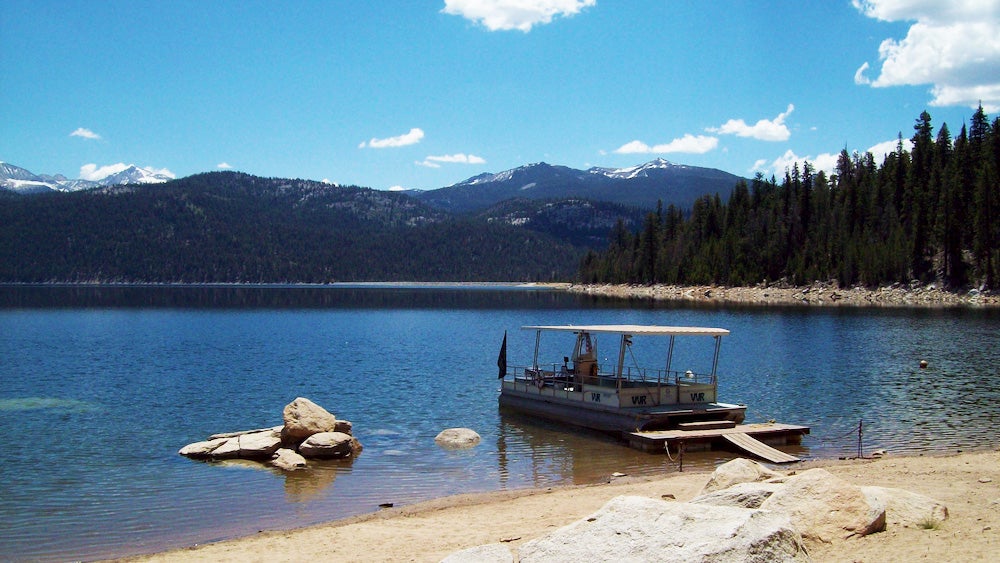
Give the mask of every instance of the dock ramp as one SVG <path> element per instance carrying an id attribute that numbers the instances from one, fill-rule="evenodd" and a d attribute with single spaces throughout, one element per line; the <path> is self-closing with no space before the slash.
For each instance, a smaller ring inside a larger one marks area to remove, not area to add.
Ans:
<path id="1" fill-rule="evenodd" d="M 800 461 L 799 458 L 780 451 L 766 444 L 762 440 L 778 445 L 800 444 L 802 436 L 809 433 L 809 427 L 777 423 L 755 423 L 738 425 L 721 421 L 678 424 L 678 428 L 667 430 L 641 431 L 622 434 L 631 447 L 652 453 L 663 452 L 668 448 L 674 450 L 683 445 L 690 451 L 710 449 L 713 442 L 721 442 L 748 454 L 772 463 L 790 463 Z"/>
<path id="2" fill-rule="evenodd" d="M 720 436 L 739 449 L 757 457 L 775 464 L 799 462 L 799 458 L 783 452 L 772 447 L 744 433 L 730 433 Z"/>

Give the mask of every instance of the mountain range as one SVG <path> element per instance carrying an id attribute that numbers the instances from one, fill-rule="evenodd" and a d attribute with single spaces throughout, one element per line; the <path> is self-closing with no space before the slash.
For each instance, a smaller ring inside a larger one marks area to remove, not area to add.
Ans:
<path id="1" fill-rule="evenodd" d="M 582 170 L 544 163 L 530 164 L 495 174 L 491 173 L 480 174 L 451 186 L 429 191 L 413 192 L 413 196 L 432 206 L 454 212 L 465 212 L 481 210 L 502 201 L 514 198 L 541 200 L 572 198 L 582 198 L 650 209 L 655 208 L 658 202 L 688 210 L 700 196 L 718 194 L 726 198 L 741 177 L 716 169 L 675 164 L 663 159 L 656 159 L 644 164 L 626 168 L 593 168 Z"/>
<path id="2" fill-rule="evenodd" d="M 740 177 L 715 169 L 675 164 L 663 159 L 656 160 L 628 168 L 593 168 L 582 170 L 542 162 L 523 166 L 497 173 L 484 173 L 447 187 L 430 190 L 409 190 L 404 193 L 434 208 L 453 213 L 479 213 L 503 201 L 514 199 L 541 200 L 583 199 L 606 202 L 649 210 L 655 208 L 658 202 L 688 210 L 700 196 L 719 194 L 726 198 Z M 126 169 L 98 180 L 68 179 L 61 175 L 37 175 L 23 168 L 7 163 L 0 163 L 0 187 L 23 194 L 57 191 L 74 191 L 111 185 L 165 183 L 173 178 L 132 165 Z"/>
<path id="3" fill-rule="evenodd" d="M 123 170 L 106 176 L 97 180 L 69 179 L 60 174 L 52 175 L 38 175 L 18 166 L 0 161 L 0 187 L 12 191 L 25 194 L 57 191 L 68 192 L 114 185 L 164 183 L 174 178 L 150 170 L 131 165 Z"/>
<path id="4" fill-rule="evenodd" d="M 605 248 L 614 229 L 636 230 L 658 202 L 684 208 L 704 194 L 728 194 L 739 179 L 726 173 L 656 161 L 629 168 L 579 170 L 542 163 L 524 166 L 496 174 L 484 174 L 443 189 L 402 193 L 304 180 L 262 178 L 235 172 L 211 172 L 170 180 L 134 166 L 98 181 L 69 180 L 61 176 L 43 176 L 10 164 L 0 164 L 0 232 L 0 282 L 130 282 L 199 283 L 244 282 L 265 283 L 351 281 L 539 281 L 571 279 L 588 250 Z"/>

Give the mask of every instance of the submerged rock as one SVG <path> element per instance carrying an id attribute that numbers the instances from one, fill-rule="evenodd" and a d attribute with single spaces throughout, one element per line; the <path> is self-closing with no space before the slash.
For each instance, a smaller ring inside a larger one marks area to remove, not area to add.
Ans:
<path id="1" fill-rule="evenodd" d="M 439 433 L 435 438 L 435 443 L 442 447 L 456 449 L 473 447 L 479 444 L 481 440 L 480 435 L 473 430 L 466 428 L 449 428 Z"/>
<path id="2" fill-rule="evenodd" d="M 286 471 L 292 471 L 306 468 L 307 464 L 306 459 L 294 450 L 286 448 L 280 448 L 275 453 L 269 463 L 274 467 Z"/>

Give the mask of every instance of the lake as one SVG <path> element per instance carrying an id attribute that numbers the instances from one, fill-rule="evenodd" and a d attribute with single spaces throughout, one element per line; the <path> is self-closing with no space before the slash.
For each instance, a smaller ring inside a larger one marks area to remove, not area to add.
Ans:
<path id="1" fill-rule="evenodd" d="M 613 472 L 650 475 L 678 471 L 666 457 L 634 451 L 604 436 L 498 413 L 496 355 L 506 330 L 510 363 L 530 363 L 535 333 L 518 329 L 531 324 L 659 324 L 721 327 L 733 331 L 722 343 L 719 399 L 748 405 L 747 422 L 770 420 L 810 426 L 813 432 L 792 453 L 813 459 L 857 455 L 859 423 L 863 423 L 863 451 L 885 449 L 895 455 L 997 447 L 993 423 L 1000 414 L 1000 312 L 991 309 L 693 308 L 676 304 L 602 299 L 540 288 L 360 285 L 356 286 L 68 287 L 0 286 L 0 560 L 86 560 L 157 551 L 274 529 L 298 527 L 377 510 L 380 503 L 403 505 L 450 494 L 602 481 Z M 178 456 L 177 449 L 215 433 L 279 425 L 283 407 L 297 396 L 306 396 L 352 424 L 365 449 L 355 460 L 318 463 L 306 471 L 283 474 L 252 465 L 203 463 Z M 484 439 L 477 448 L 450 452 L 434 445 L 434 435 L 448 427 L 470 427 Z M 725 452 L 689 453 L 684 466 L 710 467 L 733 456 Z"/>

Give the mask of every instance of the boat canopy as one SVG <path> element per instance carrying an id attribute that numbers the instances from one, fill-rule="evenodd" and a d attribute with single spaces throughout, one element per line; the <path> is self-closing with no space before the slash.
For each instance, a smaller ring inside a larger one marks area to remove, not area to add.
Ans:
<path id="1" fill-rule="evenodd" d="M 677 336 L 725 336 L 730 334 L 730 330 L 717 328 L 673 326 L 639 325 L 552 325 L 548 326 L 522 326 L 522 330 L 579 332 L 621 334 L 626 335 L 654 335 Z"/>

